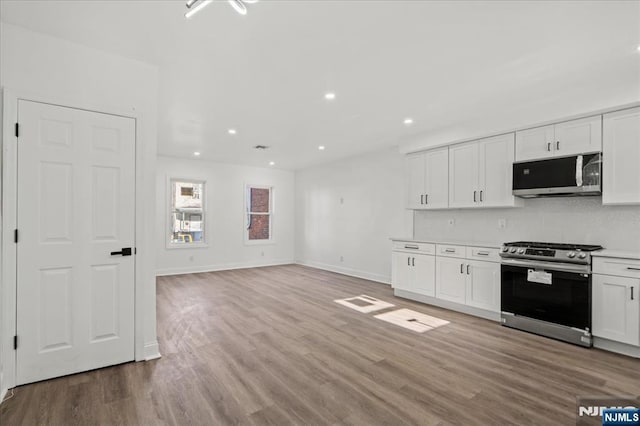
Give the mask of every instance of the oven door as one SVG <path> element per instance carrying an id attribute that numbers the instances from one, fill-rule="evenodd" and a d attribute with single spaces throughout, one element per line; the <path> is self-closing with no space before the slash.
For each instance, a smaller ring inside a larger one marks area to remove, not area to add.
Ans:
<path id="1" fill-rule="evenodd" d="M 591 330 L 591 275 L 584 272 L 576 272 L 568 270 L 554 270 L 549 267 L 521 266 L 505 264 L 503 260 L 501 267 L 501 310 L 504 312 L 583 330 Z"/>

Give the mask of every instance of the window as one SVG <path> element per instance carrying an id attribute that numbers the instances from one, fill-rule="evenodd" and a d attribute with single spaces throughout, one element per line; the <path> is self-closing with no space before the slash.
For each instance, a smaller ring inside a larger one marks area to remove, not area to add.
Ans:
<path id="1" fill-rule="evenodd" d="M 246 240 L 249 242 L 267 242 L 272 240 L 272 218 L 273 206 L 272 187 L 262 186 L 247 185 L 246 190 Z"/>
<path id="2" fill-rule="evenodd" d="M 205 181 L 194 181 L 179 179 L 171 179 L 170 183 L 171 199 L 170 203 L 169 238 L 170 245 L 175 246 L 188 246 L 194 244 L 203 244 L 205 241 L 205 235 L 204 220 L 205 216 L 204 205 L 204 199 Z"/>

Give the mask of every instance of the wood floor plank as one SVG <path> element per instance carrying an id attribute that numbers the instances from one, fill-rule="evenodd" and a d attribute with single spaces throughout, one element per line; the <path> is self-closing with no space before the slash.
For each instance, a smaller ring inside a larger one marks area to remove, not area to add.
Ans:
<path id="1" fill-rule="evenodd" d="M 15 388 L 14 396 L 0 405 L 0 425 L 343 425 L 482 425 L 575 424 L 576 397 L 599 395 L 640 395 L 640 360 L 593 349 L 587 349 L 500 326 L 494 322 L 394 297 L 388 286 L 365 280 L 295 265 L 163 277 L 157 279 L 158 337 L 163 358 L 148 362 L 130 363 Z M 407 308 L 451 322 L 447 325 L 421 334 L 375 319 L 373 314 L 362 314 L 332 301 L 364 294 L 395 304 L 392 309 Z"/>

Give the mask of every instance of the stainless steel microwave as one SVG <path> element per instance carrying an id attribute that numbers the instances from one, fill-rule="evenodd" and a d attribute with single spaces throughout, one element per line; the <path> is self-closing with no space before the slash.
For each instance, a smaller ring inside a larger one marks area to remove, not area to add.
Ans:
<path id="1" fill-rule="evenodd" d="M 513 183 L 512 190 L 514 195 L 525 198 L 549 196 L 601 195 L 602 153 L 591 153 L 564 157 L 513 163 Z"/>

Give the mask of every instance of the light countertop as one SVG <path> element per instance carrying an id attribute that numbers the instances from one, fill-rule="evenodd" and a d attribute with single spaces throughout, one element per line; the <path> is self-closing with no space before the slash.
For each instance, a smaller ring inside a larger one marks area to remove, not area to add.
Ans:
<path id="1" fill-rule="evenodd" d="M 461 241 L 449 240 L 427 239 L 402 238 L 398 237 L 392 237 L 391 240 L 394 241 L 399 241 L 417 243 L 424 243 L 446 245 L 453 245 L 473 247 L 499 248 L 503 245 L 501 243 L 479 242 Z"/>
<path id="2" fill-rule="evenodd" d="M 608 249 L 602 249 L 604 250 L 595 251 L 591 253 L 593 257 L 599 257 L 620 258 L 638 260 L 640 260 L 640 252 L 636 251 L 624 251 Z"/>

